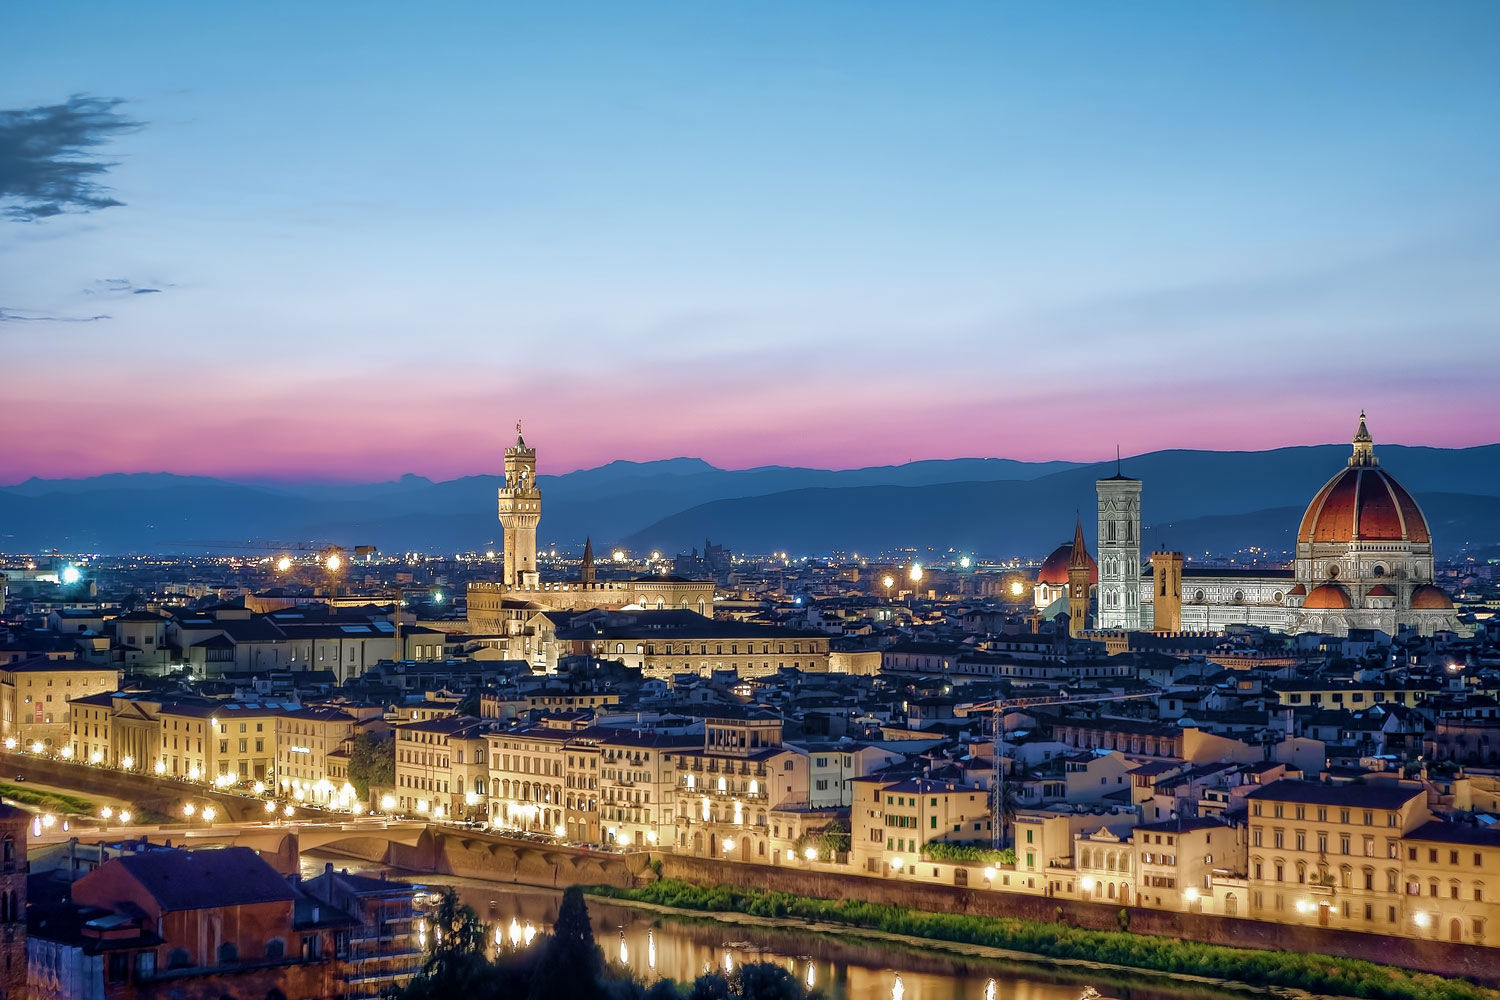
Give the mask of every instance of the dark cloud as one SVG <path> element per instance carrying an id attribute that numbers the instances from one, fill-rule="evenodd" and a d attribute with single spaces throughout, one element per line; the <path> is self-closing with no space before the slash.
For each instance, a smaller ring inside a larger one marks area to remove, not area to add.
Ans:
<path id="1" fill-rule="evenodd" d="M 153 282 L 149 285 L 139 285 L 130 279 L 120 278 L 97 279 L 91 287 L 83 289 L 83 294 L 91 296 L 106 297 L 160 293 L 164 290 L 157 285 L 172 287 L 170 283 Z"/>
<path id="2" fill-rule="evenodd" d="M 76 95 L 59 105 L 0 110 L 0 216 L 21 221 L 33 221 L 71 211 L 85 212 L 122 204 L 100 182 L 100 178 L 114 163 L 90 159 L 89 152 L 119 135 L 142 127 L 117 111 L 123 100 Z"/>
<path id="3" fill-rule="evenodd" d="M 41 322 L 64 323 L 87 323 L 112 319 L 110 315 L 105 314 L 89 316 L 79 316 L 75 317 L 51 315 L 0 308 L 0 323 L 9 322 Z"/>

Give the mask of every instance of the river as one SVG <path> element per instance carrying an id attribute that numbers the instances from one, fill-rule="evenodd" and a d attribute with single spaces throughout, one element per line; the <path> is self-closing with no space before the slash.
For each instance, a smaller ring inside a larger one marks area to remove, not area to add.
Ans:
<path id="1" fill-rule="evenodd" d="M 848 939 L 788 930 L 720 924 L 710 920 L 671 917 L 592 899 L 588 902 L 595 936 L 609 962 L 648 983 L 664 976 L 684 983 L 709 970 L 727 971 L 746 961 L 769 961 L 784 966 L 803 983 L 820 989 L 832 1000 L 1078 1000 L 1087 985 L 1119 1000 L 1223 1000 L 1244 995 L 1199 988 L 1182 988 L 1151 978 L 1117 980 L 1044 966 L 974 960 L 932 951 L 861 944 Z M 448 885 L 508 942 L 514 934 L 546 932 L 556 918 L 561 892 L 443 876 L 412 875 L 393 871 L 389 875 L 424 885 Z M 374 872 L 382 869 L 372 863 L 308 852 L 301 859 L 306 878 L 321 873 L 326 862 L 354 871 Z"/>

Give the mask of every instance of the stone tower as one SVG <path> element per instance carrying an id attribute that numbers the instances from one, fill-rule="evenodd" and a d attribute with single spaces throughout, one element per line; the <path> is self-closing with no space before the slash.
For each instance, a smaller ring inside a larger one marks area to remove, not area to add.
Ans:
<path id="1" fill-rule="evenodd" d="M 536 451 L 526 445 L 518 422 L 516 444 L 505 451 L 505 480 L 498 493 L 498 516 L 503 529 L 504 572 L 503 584 L 511 588 L 533 588 L 539 583 L 536 561 L 536 530 L 540 518 L 541 496 L 536 481 Z"/>
<path id="2" fill-rule="evenodd" d="M 1150 556 L 1153 570 L 1153 607 L 1154 611 L 1153 630 L 1162 633 L 1174 633 L 1182 631 L 1182 607 L 1181 588 L 1184 558 L 1179 552 L 1155 552 Z"/>
<path id="3" fill-rule="evenodd" d="M 1068 599 L 1069 631 L 1071 636 L 1077 637 L 1087 629 L 1092 571 L 1084 537 L 1080 518 L 1076 526 L 1068 572 Z"/>
<path id="4" fill-rule="evenodd" d="M 23 1000 L 28 997 L 26 959 L 27 850 L 28 827 L 32 820 L 30 813 L 12 806 L 0 804 L 0 1000 Z"/>
<path id="5" fill-rule="evenodd" d="M 1121 474 L 1117 461 L 1116 475 L 1096 481 L 1098 508 L 1098 550 L 1099 581 L 1097 614 L 1099 629 L 1138 630 L 1142 627 L 1140 601 L 1141 557 L 1141 481 Z"/>

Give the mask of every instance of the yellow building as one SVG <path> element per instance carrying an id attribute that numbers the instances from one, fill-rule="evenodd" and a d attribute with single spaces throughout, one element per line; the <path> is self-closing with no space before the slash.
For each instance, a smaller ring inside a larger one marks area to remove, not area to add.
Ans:
<path id="1" fill-rule="evenodd" d="M 1500 924 L 1500 831 L 1434 821 L 1413 829 L 1403 840 L 1404 862 L 1403 890 L 1407 905 L 1407 932 L 1410 936 L 1459 943 L 1494 945 L 1500 942 L 1495 930 Z"/>
<path id="2" fill-rule="evenodd" d="M 113 692 L 119 686 L 120 674 L 116 669 L 72 659 L 55 659 L 37 656 L 0 665 L 0 739 L 16 741 L 17 745 L 28 749 L 39 742 L 45 750 L 73 753 L 70 702 L 82 697 Z"/>
<path id="3" fill-rule="evenodd" d="M 487 738 L 489 749 L 489 815 L 491 824 L 497 828 L 541 832 L 572 840 L 576 831 L 567 826 L 567 749 L 578 736 L 575 730 L 544 725 L 490 734 Z M 589 802 L 585 796 L 585 813 Z"/>
<path id="4" fill-rule="evenodd" d="M 1431 819 L 1422 786 L 1398 784 L 1329 785 L 1284 779 L 1249 792 L 1248 888 L 1251 896 L 1248 917 L 1280 923 L 1297 923 L 1411 937 L 1417 904 L 1429 901 L 1405 894 L 1403 837 Z"/>
<path id="5" fill-rule="evenodd" d="M 1246 859 L 1243 829 L 1229 826 L 1216 819 L 1188 817 L 1164 822 L 1135 826 L 1131 832 L 1135 879 L 1134 904 L 1153 908 L 1191 912 L 1214 912 L 1215 880 L 1240 877 L 1244 874 Z M 1236 894 L 1220 905 L 1240 913 L 1243 900 Z"/>
<path id="6" fill-rule="evenodd" d="M 782 746 L 782 722 L 777 716 L 756 712 L 726 713 L 706 719 L 702 746 L 667 753 L 677 775 L 671 806 L 677 851 L 703 857 L 718 857 L 736 861 L 766 863 L 772 861 L 770 811 L 783 801 L 806 802 L 806 769 L 795 769 L 796 752 Z"/>
<path id="7" fill-rule="evenodd" d="M 276 752 L 274 774 L 279 792 L 283 796 L 317 804 L 326 804 L 351 797 L 343 794 L 345 782 L 334 783 L 329 757 L 362 728 L 361 720 L 349 711 L 334 707 L 306 707 L 281 712 L 276 719 Z"/>
<path id="8" fill-rule="evenodd" d="M 893 782 L 873 778 L 853 779 L 854 796 L 851 811 L 852 862 L 860 871 L 889 876 L 919 875 L 923 859 L 923 848 L 933 842 L 991 842 L 993 829 L 988 792 L 972 786 L 915 777 Z"/>

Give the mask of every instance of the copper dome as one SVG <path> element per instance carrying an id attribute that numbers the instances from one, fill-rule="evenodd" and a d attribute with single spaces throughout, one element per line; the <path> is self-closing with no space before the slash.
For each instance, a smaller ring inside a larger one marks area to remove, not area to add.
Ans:
<path id="1" fill-rule="evenodd" d="M 1303 604 L 1303 608 L 1315 610 L 1333 610 L 1350 609 L 1352 605 L 1351 599 L 1344 588 L 1336 584 L 1329 583 L 1315 587 L 1308 595 Z"/>
<path id="2" fill-rule="evenodd" d="M 1309 505 L 1299 528 L 1298 543 L 1344 543 L 1364 541 L 1404 541 L 1414 543 L 1430 543 L 1431 538 L 1427 523 L 1415 500 L 1397 481 L 1381 468 L 1373 454 L 1373 444 L 1362 413 L 1354 441 L 1354 451 L 1348 467 L 1333 476 L 1315 496 Z"/>
<path id="3" fill-rule="evenodd" d="M 1065 543 L 1053 551 L 1042 564 L 1037 573 L 1036 583 L 1060 587 L 1067 585 L 1069 568 L 1071 560 L 1073 547 L 1072 543 Z M 1092 554 L 1088 554 L 1090 569 L 1090 584 L 1097 584 L 1099 577 L 1097 563 Z"/>
<path id="4" fill-rule="evenodd" d="M 1454 608 L 1453 600 L 1441 589 L 1431 584 L 1424 584 L 1415 588 L 1411 596 L 1410 607 L 1415 610 L 1450 610 Z"/>

